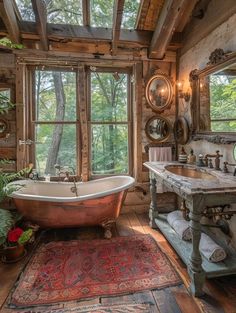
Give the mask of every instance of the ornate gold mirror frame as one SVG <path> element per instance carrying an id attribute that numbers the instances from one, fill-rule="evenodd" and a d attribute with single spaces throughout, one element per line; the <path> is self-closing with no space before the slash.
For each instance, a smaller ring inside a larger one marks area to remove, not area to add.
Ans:
<path id="1" fill-rule="evenodd" d="M 201 102 L 202 98 L 201 91 L 202 86 L 201 81 L 207 79 L 210 74 L 215 74 L 221 71 L 234 64 L 236 65 L 236 52 L 226 53 L 221 49 L 217 49 L 210 54 L 209 61 L 206 67 L 200 70 L 196 69 L 190 72 L 189 79 L 192 90 L 192 97 L 190 106 L 191 114 L 192 126 L 191 124 L 192 138 L 194 140 L 201 140 L 203 139 L 217 144 L 221 143 L 224 144 L 231 143 L 236 141 L 236 132 L 216 132 L 205 130 L 202 126 L 203 119 L 201 115 Z"/>
<path id="2" fill-rule="evenodd" d="M 146 122 L 145 129 L 146 136 L 153 142 L 164 142 L 169 138 L 171 131 L 171 125 L 168 119 L 165 118 L 157 115 L 152 117 Z"/>
<path id="3" fill-rule="evenodd" d="M 149 79 L 147 83 L 145 93 L 147 101 L 149 105 L 154 111 L 159 113 L 163 111 L 167 108 L 169 107 L 173 100 L 173 89 L 172 84 L 169 78 L 169 77 L 164 74 L 156 74 Z"/>

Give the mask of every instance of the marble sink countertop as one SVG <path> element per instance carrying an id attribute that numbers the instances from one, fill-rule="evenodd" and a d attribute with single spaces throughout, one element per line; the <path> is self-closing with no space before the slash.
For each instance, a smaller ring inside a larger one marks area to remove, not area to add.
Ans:
<path id="1" fill-rule="evenodd" d="M 219 171 L 205 167 L 199 167 L 195 165 L 184 164 L 177 162 L 145 162 L 144 165 L 146 167 L 154 173 L 158 175 L 164 186 L 168 187 L 173 190 L 176 188 L 181 191 L 188 194 L 195 194 L 208 193 L 206 194 L 215 193 L 236 193 L 236 177 L 231 173 L 223 173 L 223 171 Z M 179 165 L 185 167 L 196 169 L 202 172 L 208 173 L 214 176 L 214 179 L 192 178 L 174 174 L 164 168 L 169 165 Z"/>

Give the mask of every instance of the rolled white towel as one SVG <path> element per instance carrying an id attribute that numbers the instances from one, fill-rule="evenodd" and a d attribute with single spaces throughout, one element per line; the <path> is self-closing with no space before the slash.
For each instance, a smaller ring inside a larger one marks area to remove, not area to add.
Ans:
<path id="1" fill-rule="evenodd" d="M 184 219 L 182 215 L 182 212 L 178 210 L 172 212 L 167 215 L 167 220 L 170 225 L 180 237 L 182 240 L 186 240 L 187 241 L 192 239 L 191 228 L 190 230 L 189 222 Z"/>
<path id="2" fill-rule="evenodd" d="M 202 253 L 204 257 L 205 257 L 211 262 L 219 262 L 225 259 L 227 255 L 224 249 L 214 242 L 209 236 L 204 233 L 202 233 L 201 236 L 199 247 L 200 252 Z"/>
<path id="3" fill-rule="evenodd" d="M 168 212 L 167 219 L 167 220 L 171 227 L 172 226 L 173 228 L 173 223 L 177 220 L 184 220 L 182 213 L 180 210 L 177 210 L 173 211 L 169 213 Z"/>

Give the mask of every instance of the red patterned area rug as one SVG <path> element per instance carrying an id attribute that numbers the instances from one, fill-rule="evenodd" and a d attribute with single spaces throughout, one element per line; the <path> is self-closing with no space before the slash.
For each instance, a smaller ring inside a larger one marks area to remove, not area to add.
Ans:
<path id="1" fill-rule="evenodd" d="M 153 306 L 149 304 L 132 304 L 128 303 L 130 304 L 122 304 L 116 305 L 118 304 L 104 305 L 96 305 L 83 307 L 65 308 L 57 309 L 53 309 L 49 310 L 44 308 L 40 309 L 21 310 L 13 311 L 12 309 L 12 313 L 148 313 L 153 312 L 153 311 L 151 307 Z"/>
<path id="2" fill-rule="evenodd" d="M 95 240 L 84 240 L 52 242 L 41 246 L 35 253 L 22 274 L 11 297 L 10 305 L 17 307 L 25 307 L 43 304 L 48 304 L 62 301 L 77 300 L 100 296 L 109 296 L 135 292 L 143 290 L 147 290 L 161 288 L 180 283 L 180 279 L 167 258 L 161 251 L 152 237 L 148 235 L 140 235 L 128 237 L 119 237 L 108 240 L 103 239 Z"/>

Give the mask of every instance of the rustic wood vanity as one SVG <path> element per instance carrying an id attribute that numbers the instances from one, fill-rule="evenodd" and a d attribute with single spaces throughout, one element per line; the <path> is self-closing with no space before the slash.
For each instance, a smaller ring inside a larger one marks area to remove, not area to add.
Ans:
<path id="1" fill-rule="evenodd" d="M 226 246 L 223 247 L 227 254 L 227 258 L 223 261 L 216 263 L 209 262 L 206 258 L 202 257 L 199 251 L 199 244 L 201 235 L 202 227 L 200 222 L 203 210 L 207 207 L 217 206 L 236 203 L 236 178 L 230 173 L 225 173 L 212 169 L 180 164 L 177 162 L 147 162 L 143 164 L 149 169 L 150 178 L 151 201 L 149 213 L 150 221 L 150 226 L 154 228 L 159 228 L 187 266 L 191 281 L 190 289 L 193 295 L 200 296 L 203 294 L 203 287 L 205 279 L 219 276 L 223 276 L 231 274 L 236 274 L 236 252 Z M 181 240 L 166 221 L 166 215 L 158 213 L 158 196 L 156 192 L 156 183 L 161 183 L 165 191 L 174 192 L 184 200 L 186 206 L 189 211 L 190 225 L 192 233 L 192 241 L 188 242 Z M 223 244 L 219 238 L 218 243 L 222 246 Z"/>

